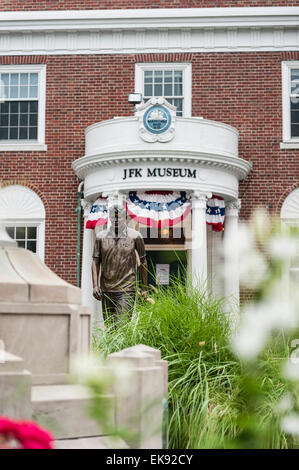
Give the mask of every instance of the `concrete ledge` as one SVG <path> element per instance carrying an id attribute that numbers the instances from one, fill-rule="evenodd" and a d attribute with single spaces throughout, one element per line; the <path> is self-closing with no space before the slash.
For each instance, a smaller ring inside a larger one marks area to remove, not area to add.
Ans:
<path id="1" fill-rule="evenodd" d="M 58 440 L 54 441 L 54 445 L 55 449 L 129 449 L 129 447 L 123 440 L 118 438 L 116 439 L 112 439 L 107 436 L 100 436 L 98 437 L 88 437 L 76 439 L 66 439 Z"/>
<path id="2" fill-rule="evenodd" d="M 39 423 L 52 431 L 56 439 L 64 439 L 95 436 L 104 434 L 97 422 L 88 416 L 88 407 L 90 396 L 89 391 L 84 387 L 77 385 L 51 385 L 49 386 L 33 386 L 31 397 L 32 402 L 33 418 Z M 115 422 L 114 397 L 109 395 L 102 397 L 107 400 L 107 404 L 111 409 L 110 423 L 115 427 Z"/>

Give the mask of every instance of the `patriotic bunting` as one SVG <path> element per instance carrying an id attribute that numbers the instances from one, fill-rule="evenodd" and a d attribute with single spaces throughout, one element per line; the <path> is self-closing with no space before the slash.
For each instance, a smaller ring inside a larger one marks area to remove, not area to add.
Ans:
<path id="1" fill-rule="evenodd" d="M 222 198 L 213 196 L 212 198 L 207 201 L 206 218 L 207 224 L 212 226 L 212 230 L 218 232 L 222 232 L 220 231 L 224 230 L 223 226 L 225 214 L 225 203 L 223 199 Z"/>
<path id="2" fill-rule="evenodd" d="M 155 227 L 167 227 L 175 225 L 184 219 L 191 210 L 191 202 L 187 197 L 185 192 L 167 191 L 153 191 L 141 192 L 131 191 L 127 199 L 126 206 L 127 213 L 136 221 L 144 225 Z M 207 203 L 206 216 L 207 224 L 211 225 L 213 231 L 220 232 L 223 230 L 223 226 L 225 213 L 225 203 L 223 199 L 219 197 L 213 196 Z M 92 229 L 99 225 L 105 225 L 108 220 L 108 200 L 100 197 L 93 203 L 85 228 Z"/>
<path id="3" fill-rule="evenodd" d="M 94 202 L 94 203 L 91 208 L 88 219 L 86 223 L 86 228 L 90 229 L 94 229 L 96 225 L 104 225 L 106 224 L 108 220 L 108 216 L 107 199 L 99 198 Z"/>
<path id="4" fill-rule="evenodd" d="M 191 207 L 190 201 L 186 199 L 186 192 L 164 191 L 153 192 L 155 191 L 139 192 L 133 191 L 129 193 L 129 197 L 126 205 L 128 214 L 136 221 L 148 226 L 157 227 L 167 227 L 172 226 L 183 220 L 190 211 Z"/>

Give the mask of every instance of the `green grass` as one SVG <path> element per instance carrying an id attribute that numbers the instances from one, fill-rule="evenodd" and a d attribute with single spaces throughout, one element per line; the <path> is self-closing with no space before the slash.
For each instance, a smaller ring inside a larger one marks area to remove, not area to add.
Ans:
<path id="1" fill-rule="evenodd" d="M 222 301 L 214 298 L 199 290 L 187 287 L 178 281 L 171 287 L 167 289 L 160 288 L 158 293 L 150 293 L 157 303 L 139 302 L 131 321 L 121 324 L 117 329 L 109 328 L 104 331 L 100 328 L 94 330 L 93 341 L 93 349 L 105 356 L 112 352 L 141 343 L 160 349 L 163 357 L 169 363 L 169 448 L 214 448 L 251 447 L 278 448 L 287 447 L 288 443 L 273 416 L 273 407 L 285 391 L 285 386 L 280 377 L 280 366 L 282 361 L 288 354 L 288 340 L 280 336 L 268 346 L 259 361 L 259 366 L 251 373 L 235 358 L 230 349 L 230 322 L 223 310 Z M 249 408 L 251 413 L 250 417 L 246 416 Z"/>

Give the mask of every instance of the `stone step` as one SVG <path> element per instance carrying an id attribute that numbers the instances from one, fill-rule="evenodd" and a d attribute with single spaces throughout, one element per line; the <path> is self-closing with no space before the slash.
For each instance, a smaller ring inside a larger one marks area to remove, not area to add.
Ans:
<path id="1" fill-rule="evenodd" d="M 120 438 L 114 439 L 107 436 L 101 436 L 99 437 L 95 437 L 72 439 L 66 439 L 56 440 L 54 443 L 54 448 L 57 449 L 129 449 L 128 444 Z"/>
<path id="2" fill-rule="evenodd" d="M 0 351 L 0 415 L 8 416 L 13 419 L 31 419 L 31 408 L 30 399 L 32 378 L 30 372 L 24 370 L 24 363 L 23 359 L 4 350 L 2 343 L 2 348 Z"/>
<path id="3" fill-rule="evenodd" d="M 7 373 L 7 372 L 12 373 L 21 372 L 21 374 L 24 370 L 24 360 L 21 358 L 6 351 L 0 350 L 0 373 Z"/>
<path id="4" fill-rule="evenodd" d="M 76 385 L 44 385 L 42 386 L 33 386 L 31 396 L 33 419 L 37 421 L 40 425 L 50 430 L 56 439 L 66 439 L 96 436 L 101 436 L 103 432 L 97 422 L 88 416 L 88 406 L 90 395 L 88 389 L 82 386 Z M 115 405 L 113 395 L 105 395 L 105 400 L 107 400 L 107 404 L 111 409 L 110 423 L 115 427 Z"/>

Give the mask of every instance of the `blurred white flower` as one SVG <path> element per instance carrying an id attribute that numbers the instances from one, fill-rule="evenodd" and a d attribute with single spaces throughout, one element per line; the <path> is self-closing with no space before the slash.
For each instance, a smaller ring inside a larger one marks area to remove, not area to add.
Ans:
<path id="1" fill-rule="evenodd" d="M 291 414 L 283 418 L 281 424 L 283 431 L 289 434 L 295 435 L 299 435 L 299 415 L 295 413 L 291 413 Z"/>
<path id="2" fill-rule="evenodd" d="M 264 208 L 257 208 L 253 213 L 250 222 L 250 226 L 254 232 L 256 238 L 260 243 L 264 244 L 268 237 L 270 232 L 271 227 L 271 223 L 270 219 L 269 214 Z"/>
<path id="3" fill-rule="evenodd" d="M 284 364 L 283 371 L 283 373 L 284 377 L 292 381 L 296 381 L 295 382 L 299 380 L 299 364 L 295 362 L 293 362 L 291 358 Z"/>
<path id="4" fill-rule="evenodd" d="M 72 357 L 70 364 L 70 370 L 72 381 L 81 385 L 88 386 L 96 384 L 103 393 L 109 393 L 114 389 L 118 395 L 126 395 L 132 388 L 132 380 L 134 380 L 131 364 L 128 361 L 110 362 L 94 355 L 90 354 L 90 355 L 76 357 Z"/>
<path id="5" fill-rule="evenodd" d="M 286 234 L 280 234 L 282 235 L 277 235 L 271 239 L 270 239 L 268 247 L 270 255 L 274 258 L 283 261 L 289 261 L 293 257 L 297 255 L 298 256 L 299 247 L 298 244 L 298 240 L 293 237 Z"/>
<path id="6" fill-rule="evenodd" d="M 239 275 L 240 283 L 245 287 L 252 289 L 256 288 L 264 278 L 267 270 L 267 263 L 264 256 L 256 249 L 254 236 L 254 232 L 246 225 L 241 223 L 236 232 L 231 233 L 229 237 L 224 237 L 224 254 L 226 261 L 226 265 L 230 265 L 230 260 L 237 260 L 239 268 Z M 226 271 L 224 275 L 228 276 L 230 272 Z"/>
<path id="7" fill-rule="evenodd" d="M 118 394 L 122 395 L 126 395 L 132 388 L 132 381 L 136 380 L 132 370 L 132 365 L 128 362 L 122 361 L 110 367 L 114 378 L 114 386 Z"/>
<path id="8" fill-rule="evenodd" d="M 75 382 L 83 385 L 87 385 L 92 382 L 98 381 L 100 383 L 110 383 L 112 380 L 112 374 L 109 369 L 107 369 L 105 362 L 100 358 L 90 354 L 91 355 L 79 356 L 72 356 L 70 363 L 70 371 L 72 379 Z"/>
<path id="9" fill-rule="evenodd" d="M 248 360 L 253 359 L 261 352 L 268 338 L 270 332 L 264 312 L 259 306 L 248 306 L 242 317 L 239 327 L 231 342 L 234 352 L 242 359 Z"/>
<path id="10" fill-rule="evenodd" d="M 274 331 L 286 330 L 289 331 L 296 327 L 298 320 L 298 313 L 295 302 L 282 293 L 276 285 L 277 290 L 274 290 L 272 296 L 271 294 L 260 303 L 248 305 L 245 309 L 239 323 L 236 334 L 232 342 L 233 348 L 237 355 L 244 359 L 251 359 L 257 356 L 263 348 L 270 334 Z"/>
<path id="11" fill-rule="evenodd" d="M 246 252 L 239 253 L 239 273 L 240 283 L 244 286 L 248 288 L 253 289 L 260 285 L 265 277 L 267 270 L 268 266 L 264 256 L 260 254 L 257 250 L 244 251 Z"/>
<path id="12" fill-rule="evenodd" d="M 285 413 L 291 410 L 293 406 L 294 402 L 294 401 L 290 394 L 285 394 L 277 404 L 275 408 L 275 411 L 278 413 Z"/>
<path id="13" fill-rule="evenodd" d="M 298 314 L 296 302 L 295 302 L 293 297 L 289 296 L 283 281 L 279 280 L 277 282 L 273 282 L 269 291 L 261 306 L 264 312 L 265 318 L 271 330 L 278 330 L 283 329 L 289 331 L 297 326 L 298 318 Z"/>
<path id="14" fill-rule="evenodd" d="M 224 238 L 224 245 L 225 253 L 228 258 L 233 255 L 234 255 L 237 250 L 238 255 L 239 254 L 250 251 L 254 249 L 254 238 L 252 233 L 247 226 L 247 225 L 240 223 L 238 227 L 238 230 L 231 233 L 229 238 Z"/>

